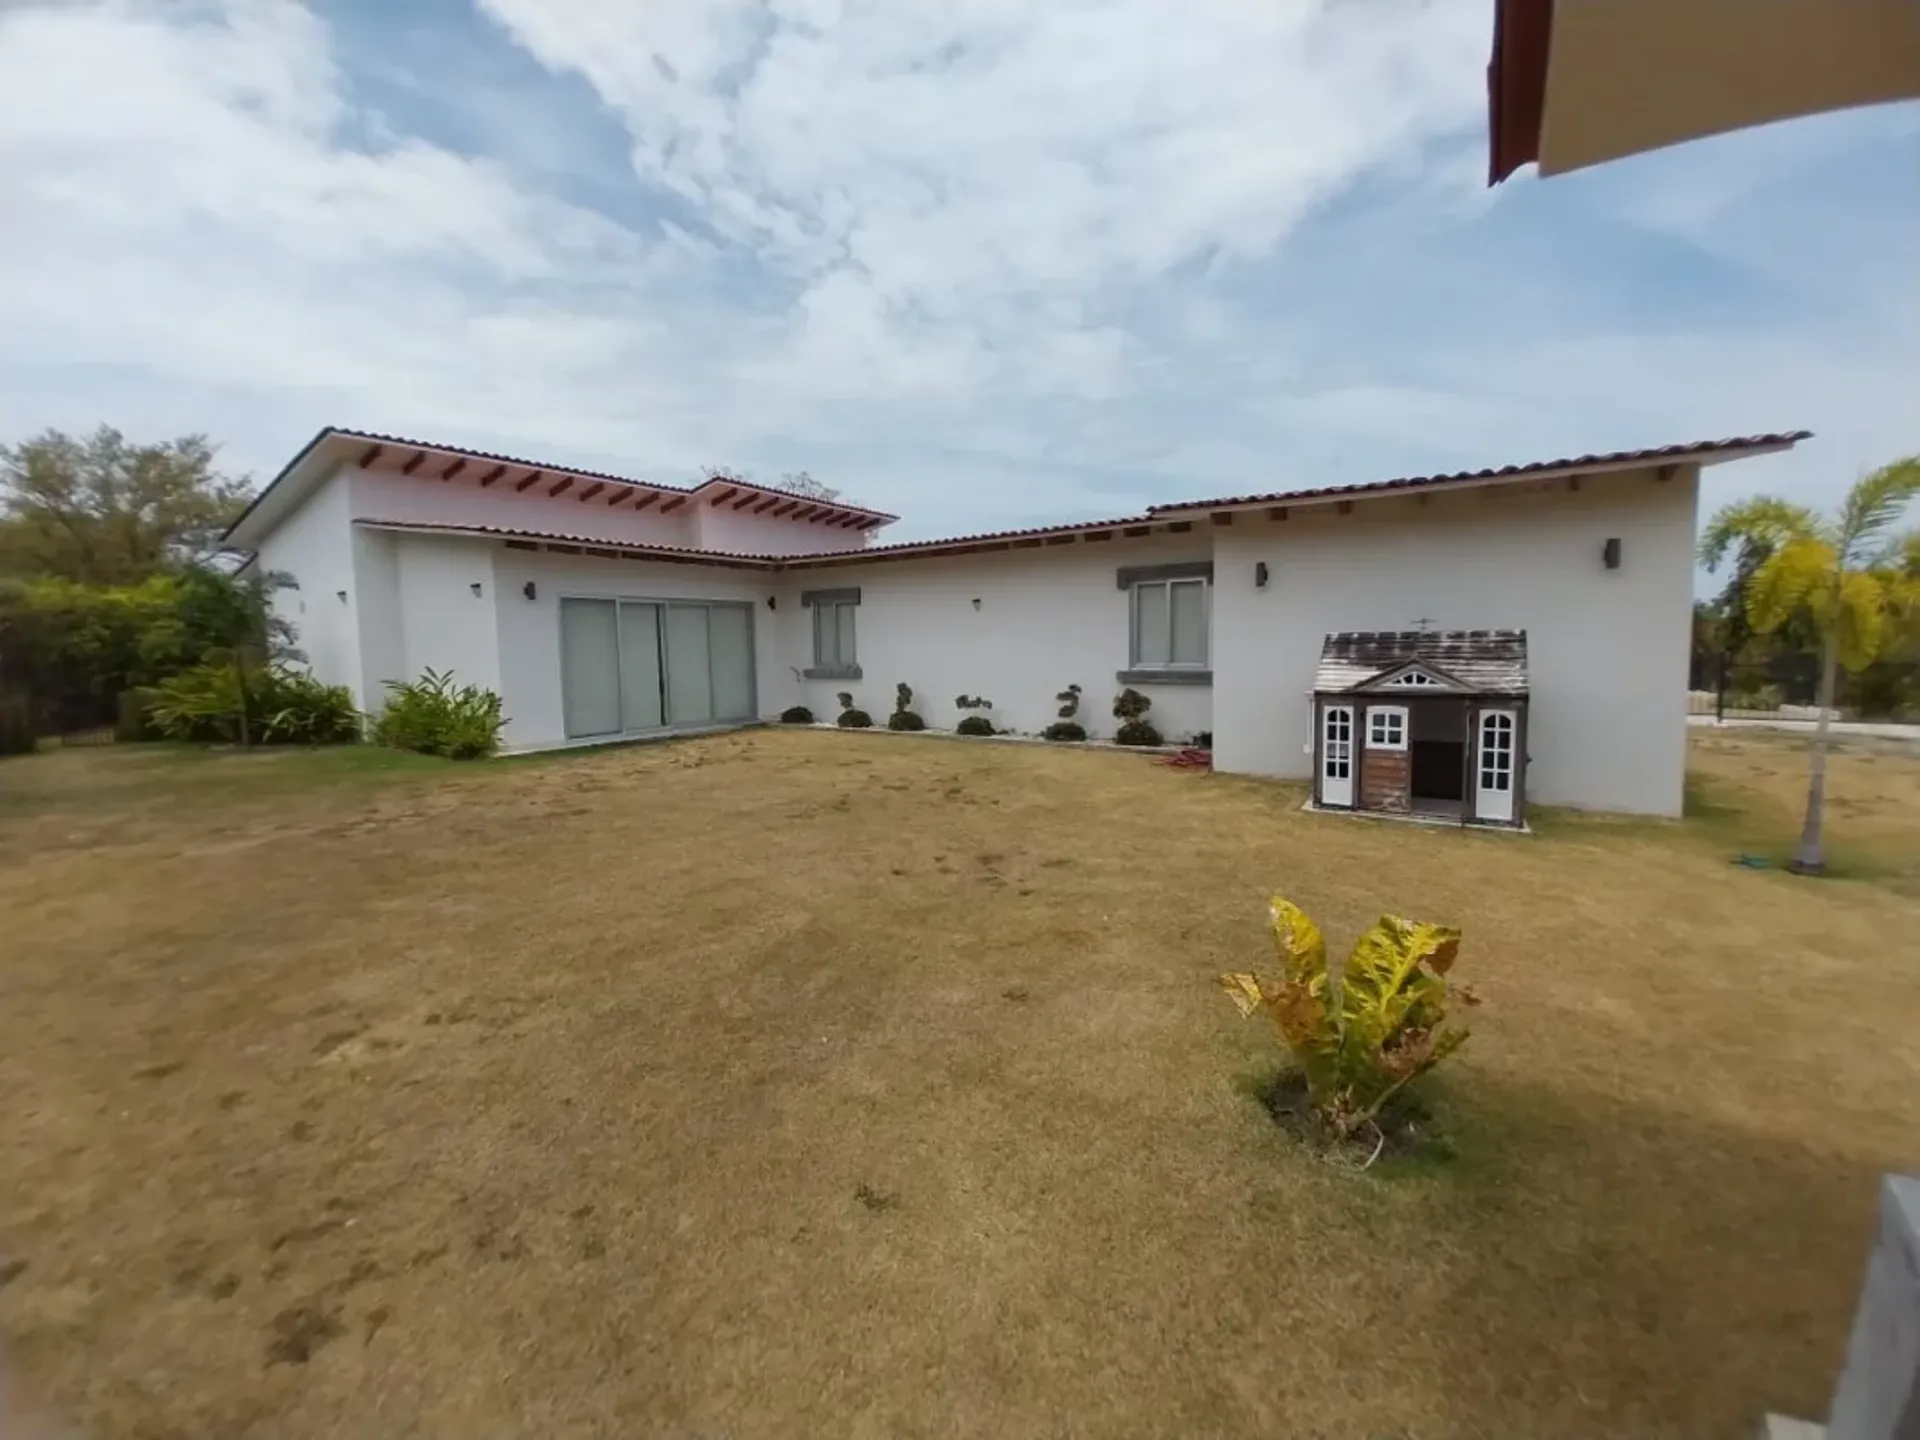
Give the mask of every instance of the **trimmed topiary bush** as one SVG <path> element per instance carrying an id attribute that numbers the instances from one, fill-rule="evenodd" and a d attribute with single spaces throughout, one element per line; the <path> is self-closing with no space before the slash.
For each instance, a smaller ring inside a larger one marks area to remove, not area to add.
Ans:
<path id="1" fill-rule="evenodd" d="M 896 686 L 896 706 L 888 721 L 888 729 L 895 731 L 923 731 L 926 727 L 924 719 L 912 710 L 913 693 L 910 687 L 903 682 Z"/>
<path id="2" fill-rule="evenodd" d="M 788 708 L 781 713 L 779 718 L 782 723 L 791 724 L 813 724 L 815 719 L 813 713 L 808 707 L 797 705 Z"/>
<path id="3" fill-rule="evenodd" d="M 981 715 L 968 715 L 959 722 L 956 728 L 956 733 L 961 735 L 981 737 L 994 735 L 996 732 L 990 720 Z"/>
<path id="4" fill-rule="evenodd" d="M 1084 727 L 1070 720 L 1061 720 L 1048 725 L 1042 733 L 1042 737 L 1048 741 L 1067 742 L 1076 742 L 1085 741 L 1088 737 Z"/>
<path id="5" fill-rule="evenodd" d="M 1143 718 L 1153 703 L 1150 698 L 1129 687 L 1123 690 L 1114 700 L 1112 710 L 1114 717 L 1122 722 L 1115 734 L 1115 743 L 1122 745 L 1158 747 L 1165 742 L 1158 729 Z"/>
<path id="6" fill-rule="evenodd" d="M 873 723 L 871 717 L 863 710 L 851 708 L 844 711 L 837 717 L 836 724 L 843 728 L 870 728 Z"/>

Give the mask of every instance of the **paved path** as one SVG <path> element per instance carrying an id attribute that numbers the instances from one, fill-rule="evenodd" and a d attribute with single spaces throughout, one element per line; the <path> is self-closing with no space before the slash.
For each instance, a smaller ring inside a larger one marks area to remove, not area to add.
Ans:
<path id="1" fill-rule="evenodd" d="M 1750 718 L 1729 718 L 1721 721 L 1710 715 L 1688 715 L 1688 725 L 1711 728 L 1743 728 L 1766 729 L 1810 734 L 1815 728 L 1815 721 L 1809 720 Z M 1920 725 L 1911 724 L 1834 721 L 1828 726 L 1831 734 L 1875 737 L 1920 743 Z"/>

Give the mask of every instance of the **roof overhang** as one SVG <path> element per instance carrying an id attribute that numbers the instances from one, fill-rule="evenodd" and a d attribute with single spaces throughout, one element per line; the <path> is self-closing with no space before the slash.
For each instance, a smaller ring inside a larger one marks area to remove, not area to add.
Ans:
<path id="1" fill-rule="evenodd" d="M 539 484 L 550 499 L 566 495 L 581 503 L 629 504 L 637 512 L 657 502 L 659 515 L 695 506 L 736 511 L 813 526 L 867 533 L 893 522 L 897 516 L 836 500 L 830 501 L 741 479 L 713 477 L 691 487 L 654 483 L 511 456 L 328 426 L 313 437 L 266 486 L 222 537 L 225 548 L 250 552 L 340 465 L 388 469 L 425 480 L 453 481 L 523 492 Z"/>
<path id="2" fill-rule="evenodd" d="M 1540 175 L 1551 176 L 1698 138 L 1795 117 L 1920 96 L 1920 4 L 1913 0 L 1497 0 L 1489 70 L 1490 184 L 1497 184 L 1527 162 L 1537 161 Z"/>
<path id="3" fill-rule="evenodd" d="M 1350 506 L 1354 501 L 1455 490 L 1564 480 L 1575 486 L 1581 478 L 1623 472 L 1651 470 L 1665 478 L 1678 473 L 1679 467 L 1712 465 L 1785 451 L 1811 436 L 1811 431 L 1800 430 L 1602 453 L 1486 469 L 1270 493 L 1167 503 L 1151 507 L 1152 518 L 1204 510 L 1223 515 L 1266 508 L 1282 519 L 1294 507 L 1335 505 Z"/>
<path id="4" fill-rule="evenodd" d="M 613 541 L 603 537 L 502 526 L 442 524 L 357 518 L 353 523 L 357 529 L 396 533 L 478 539 L 505 543 L 507 548 L 612 559 L 639 560 L 753 571 L 775 571 L 784 568 L 775 557 Z"/>

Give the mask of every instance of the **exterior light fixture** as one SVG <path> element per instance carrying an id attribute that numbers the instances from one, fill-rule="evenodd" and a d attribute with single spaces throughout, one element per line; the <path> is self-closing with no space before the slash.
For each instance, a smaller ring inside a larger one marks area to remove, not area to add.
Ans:
<path id="1" fill-rule="evenodd" d="M 482 592 L 482 584 L 479 582 L 472 582 L 470 588 L 473 595 L 477 598 L 481 596 Z"/>
<path id="2" fill-rule="evenodd" d="M 1620 568 L 1621 560 L 1622 542 L 1618 537 L 1606 539 L 1603 548 L 1603 562 L 1606 569 L 1613 570 Z"/>
<path id="3" fill-rule="evenodd" d="M 1256 588 L 1265 589 L 1269 580 L 1269 568 L 1266 562 L 1258 561 L 1254 568 L 1254 575 Z"/>
<path id="4" fill-rule="evenodd" d="M 523 596 L 529 601 L 535 600 L 537 595 L 536 583 L 530 580 L 524 584 L 522 590 Z"/>

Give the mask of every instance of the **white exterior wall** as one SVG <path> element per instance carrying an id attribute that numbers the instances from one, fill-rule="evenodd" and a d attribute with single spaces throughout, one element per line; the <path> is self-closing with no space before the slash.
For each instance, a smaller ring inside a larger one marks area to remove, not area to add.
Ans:
<path id="1" fill-rule="evenodd" d="M 426 668 L 452 672 L 457 684 L 473 684 L 498 691 L 502 682 L 495 618 L 496 591 L 492 542 L 458 537 L 398 534 L 393 535 L 399 608 L 397 616 L 404 678 L 417 679 Z M 390 623 L 390 617 L 368 614 L 369 626 Z"/>
<path id="2" fill-rule="evenodd" d="M 1307 697 L 1325 632 L 1410 629 L 1425 616 L 1434 628 L 1524 628 L 1528 634 L 1531 685 L 1529 801 L 1671 816 L 1681 812 L 1686 744 L 1685 716 L 1697 468 L 1685 467 L 1663 483 L 1650 470 L 1586 477 L 1577 493 L 1560 480 L 1534 489 L 1499 487 L 1359 503 L 1344 517 L 1328 506 L 1295 509 L 1285 522 L 1242 515 L 1216 532 L 1214 626 L 1216 763 L 1221 770 L 1304 778 L 1310 773 L 1311 714 Z M 1622 541 L 1621 568 L 1605 570 L 1601 547 L 1610 536 Z M 1254 565 L 1263 560 L 1271 570 L 1266 590 L 1254 588 Z"/>
<path id="3" fill-rule="evenodd" d="M 855 630 L 861 681 L 805 681 L 805 702 L 821 720 L 837 715 L 836 693 L 849 690 L 879 725 L 893 708 L 896 685 L 904 680 L 915 692 L 915 708 L 932 728 L 952 729 L 965 714 L 952 705 L 958 694 L 982 695 L 994 703 L 988 714 L 996 726 L 1035 734 L 1056 719 L 1056 694 L 1074 682 L 1084 691 L 1078 720 L 1093 737 L 1110 737 L 1118 724 L 1111 716 L 1112 699 L 1123 687 L 1115 677 L 1129 662 L 1129 594 L 1116 586 L 1120 566 L 1209 559 L 1210 541 L 1204 519 L 1188 534 L 833 568 L 785 573 L 779 613 L 783 649 L 793 667 L 812 665 L 812 613 L 800 606 L 801 591 L 858 586 L 862 594 Z M 1213 727 L 1213 696 L 1207 686 L 1135 685 L 1154 702 L 1148 717 L 1171 743 Z"/>
<path id="4" fill-rule="evenodd" d="M 465 474 L 451 482 L 348 466 L 342 472 L 351 479 L 353 518 L 455 526 L 485 525 L 623 542 L 694 548 L 696 543 L 689 500 L 668 516 L 657 513 L 666 500 L 636 514 L 631 500 L 616 509 L 607 505 L 611 489 L 583 502 L 577 498 L 581 483 L 560 497 L 548 497 L 544 488 L 555 482 L 551 476 L 526 493 L 516 493 L 511 476 L 483 490 Z"/>
<path id="5" fill-rule="evenodd" d="M 865 548 L 870 532 L 751 514 L 750 510 L 733 510 L 731 500 L 716 507 L 704 498 L 699 502 L 694 523 L 697 548 L 726 553 L 762 555 L 814 554 Z"/>
<path id="6" fill-rule="evenodd" d="M 562 596 L 649 599 L 725 600 L 751 602 L 754 612 L 756 707 L 764 719 L 798 700 L 798 684 L 781 663 L 775 629 L 776 612 L 767 610 L 766 599 L 776 593 L 776 577 L 765 573 L 695 565 L 617 560 L 494 547 L 492 557 L 495 582 L 490 603 L 500 665 L 498 685 L 508 723 L 503 734 L 504 747 L 516 750 L 566 744 L 562 706 L 559 601 Z M 523 588 L 530 580 L 535 586 L 535 599 L 527 600 Z"/>
<path id="7" fill-rule="evenodd" d="M 360 704 L 359 607 L 355 596 L 348 488 L 337 472 L 323 481 L 305 503 L 276 528 L 260 547 L 257 564 L 265 571 L 288 573 L 299 588 L 277 591 L 272 598 L 273 609 L 294 626 L 296 646 L 305 653 L 312 673 L 325 683 L 350 686 Z"/>
<path id="8" fill-rule="evenodd" d="M 360 678 L 357 702 L 362 710 L 373 714 L 385 707 L 385 681 L 416 678 L 408 672 L 404 632 L 405 616 L 400 587 L 399 535 L 352 526 L 352 546 L 356 587 L 351 597 L 360 625 Z"/>

